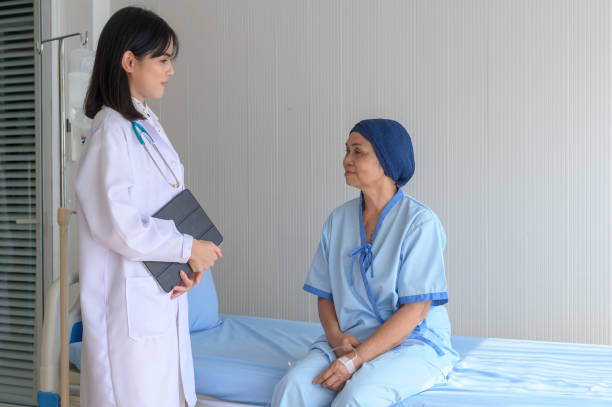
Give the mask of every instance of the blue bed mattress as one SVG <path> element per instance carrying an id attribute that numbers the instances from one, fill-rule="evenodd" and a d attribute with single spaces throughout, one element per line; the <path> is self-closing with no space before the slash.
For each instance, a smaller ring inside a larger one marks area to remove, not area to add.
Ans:
<path id="1" fill-rule="evenodd" d="M 464 337 L 452 337 L 455 348 L 461 355 L 461 359 L 449 376 L 447 382 L 404 401 L 401 407 L 484 406 L 612 406 L 612 346 L 607 346 Z M 232 315 L 222 315 L 222 325 L 206 331 L 191 333 L 197 392 L 225 400 L 264 405 L 269 399 L 274 386 L 288 368 L 288 363 L 304 356 L 308 351 L 310 343 L 323 332 L 319 324 Z M 80 363 L 80 341 L 70 346 L 70 361 L 78 367 Z"/>

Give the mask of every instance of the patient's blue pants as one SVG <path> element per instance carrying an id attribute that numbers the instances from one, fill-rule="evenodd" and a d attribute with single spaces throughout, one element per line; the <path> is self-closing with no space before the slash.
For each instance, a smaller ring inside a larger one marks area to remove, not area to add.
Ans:
<path id="1" fill-rule="evenodd" d="M 341 391 L 336 393 L 319 385 L 313 385 L 312 381 L 330 365 L 330 356 L 318 349 L 311 350 L 307 356 L 292 367 L 276 386 L 272 398 L 271 407 L 375 407 L 402 406 L 401 401 L 446 380 L 444 374 L 437 365 L 430 362 L 435 358 L 440 358 L 432 348 L 426 345 L 413 344 L 403 346 L 387 352 L 362 366 L 352 377 Z"/>

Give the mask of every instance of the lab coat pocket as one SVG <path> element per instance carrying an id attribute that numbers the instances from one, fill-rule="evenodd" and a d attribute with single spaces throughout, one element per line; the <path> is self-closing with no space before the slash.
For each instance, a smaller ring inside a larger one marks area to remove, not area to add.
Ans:
<path id="1" fill-rule="evenodd" d="M 129 336 L 136 341 L 140 341 L 165 335 L 169 333 L 172 326 L 172 304 L 169 295 L 160 289 L 155 280 L 151 277 L 135 277 L 126 279 L 126 296 L 128 320 L 128 326 Z"/>

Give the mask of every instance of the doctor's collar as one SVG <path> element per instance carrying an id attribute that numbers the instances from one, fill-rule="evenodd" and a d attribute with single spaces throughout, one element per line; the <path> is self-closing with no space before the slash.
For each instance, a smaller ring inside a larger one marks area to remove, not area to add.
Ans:
<path id="1" fill-rule="evenodd" d="M 148 109 L 146 102 L 144 104 L 136 98 L 134 97 L 132 97 L 132 102 L 133 100 L 134 105 L 138 111 L 146 117 L 148 117 L 149 116 Z"/>

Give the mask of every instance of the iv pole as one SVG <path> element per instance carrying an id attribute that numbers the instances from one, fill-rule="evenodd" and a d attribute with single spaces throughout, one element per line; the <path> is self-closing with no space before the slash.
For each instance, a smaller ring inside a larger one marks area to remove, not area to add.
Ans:
<path id="1" fill-rule="evenodd" d="M 59 113 L 60 159 L 60 206 L 57 213 L 57 219 L 60 230 L 60 350 L 60 393 L 61 407 L 69 407 L 69 382 L 68 341 L 68 286 L 67 263 L 67 236 L 69 220 L 74 211 L 66 208 L 65 146 L 66 142 L 66 127 L 64 91 L 64 40 L 78 35 L 83 46 L 88 43 L 88 34 L 86 30 L 84 37 L 80 32 L 48 39 L 37 43 L 38 55 L 42 54 L 45 42 L 58 41 L 58 67 Z"/>

